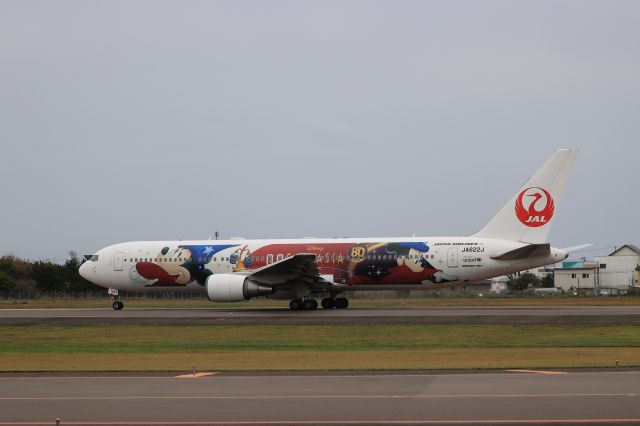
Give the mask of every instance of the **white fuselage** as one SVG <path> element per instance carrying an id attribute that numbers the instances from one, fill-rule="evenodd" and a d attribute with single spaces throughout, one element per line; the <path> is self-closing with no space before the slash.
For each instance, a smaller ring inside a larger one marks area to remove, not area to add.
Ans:
<path id="1" fill-rule="evenodd" d="M 373 290 L 415 288 L 436 288 L 470 283 L 562 261 L 568 256 L 565 251 L 552 248 L 546 242 L 555 211 L 577 152 L 571 149 L 559 149 L 551 155 L 533 175 L 480 231 L 470 237 L 357 238 L 252 240 L 233 239 L 229 240 L 132 242 L 113 245 L 102 249 L 80 268 L 81 275 L 95 284 L 112 289 L 131 291 L 148 291 L 156 289 L 193 289 L 205 291 L 211 301 L 239 301 L 261 296 L 291 299 L 290 309 L 317 309 L 314 297 L 329 294 L 321 303 L 324 308 L 345 308 L 349 304 L 345 298 L 336 299 L 336 295 L 351 290 Z M 123 305 L 116 300 L 113 309 L 121 309 Z"/>
<path id="2" fill-rule="evenodd" d="M 486 238 L 464 237 L 411 237 L 407 238 L 347 238 L 313 239 L 164 241 L 130 242 L 113 245 L 102 249 L 80 268 L 82 276 L 99 286 L 121 290 L 139 292 L 161 289 L 205 289 L 204 284 L 209 276 L 217 274 L 236 274 L 249 275 L 298 254 L 314 254 L 317 268 L 322 279 L 339 286 L 340 290 L 371 290 L 444 287 L 479 281 L 561 261 L 568 257 L 564 251 L 552 248 L 549 254 L 517 260 L 496 260 L 491 258 L 528 245 L 524 243 Z"/>

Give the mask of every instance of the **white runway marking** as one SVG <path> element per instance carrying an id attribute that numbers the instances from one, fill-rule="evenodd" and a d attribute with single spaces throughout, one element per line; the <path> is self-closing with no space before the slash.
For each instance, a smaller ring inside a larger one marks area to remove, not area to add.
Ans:
<path id="1" fill-rule="evenodd" d="M 540 370 L 535 370 L 515 369 L 508 369 L 510 370 L 505 370 L 510 372 L 527 373 L 538 374 L 555 375 L 559 375 L 568 374 L 570 373 L 560 371 Z"/>

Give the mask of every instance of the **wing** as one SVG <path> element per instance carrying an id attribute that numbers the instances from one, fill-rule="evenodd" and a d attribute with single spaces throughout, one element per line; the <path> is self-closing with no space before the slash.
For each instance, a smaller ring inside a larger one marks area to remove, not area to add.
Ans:
<path id="1" fill-rule="evenodd" d="M 321 281 L 322 279 L 316 264 L 316 255 L 302 253 L 286 258 L 280 261 L 253 271 L 249 274 L 251 281 L 263 284 L 276 286 L 289 283 L 300 282 L 311 284 Z"/>

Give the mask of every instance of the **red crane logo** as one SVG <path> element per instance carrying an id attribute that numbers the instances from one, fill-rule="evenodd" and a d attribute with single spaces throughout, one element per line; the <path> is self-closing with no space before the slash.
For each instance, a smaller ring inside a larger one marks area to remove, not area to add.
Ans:
<path id="1" fill-rule="evenodd" d="M 539 187 L 530 187 L 523 190 L 517 197 L 515 205 L 515 213 L 519 220 L 525 225 L 531 227 L 539 227 L 545 225 L 551 220 L 555 208 L 553 199 L 547 190 Z"/>

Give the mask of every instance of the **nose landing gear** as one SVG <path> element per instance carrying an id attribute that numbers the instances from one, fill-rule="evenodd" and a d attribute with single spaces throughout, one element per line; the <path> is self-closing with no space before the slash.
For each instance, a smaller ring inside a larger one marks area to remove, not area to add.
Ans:
<path id="1" fill-rule="evenodd" d="M 113 288 L 109 288 L 108 290 L 108 294 L 112 296 L 113 301 L 112 306 L 114 310 L 119 310 L 123 309 L 124 305 L 123 301 L 120 298 L 118 289 Z"/>

